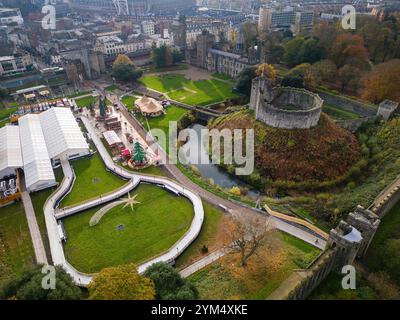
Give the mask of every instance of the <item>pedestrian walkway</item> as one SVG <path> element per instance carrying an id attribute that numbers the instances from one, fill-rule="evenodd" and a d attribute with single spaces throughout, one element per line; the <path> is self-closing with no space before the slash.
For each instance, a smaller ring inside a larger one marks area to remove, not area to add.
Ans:
<path id="1" fill-rule="evenodd" d="M 36 218 L 35 212 L 33 206 L 29 193 L 27 191 L 23 191 L 21 194 L 24 208 L 32 241 L 33 246 L 37 263 L 40 264 L 48 264 L 46 253 L 40 231 Z"/>

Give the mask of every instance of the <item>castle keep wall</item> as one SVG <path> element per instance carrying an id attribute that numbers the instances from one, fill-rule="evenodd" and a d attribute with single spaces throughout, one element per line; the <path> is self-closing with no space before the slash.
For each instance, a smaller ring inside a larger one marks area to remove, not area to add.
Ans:
<path id="1" fill-rule="evenodd" d="M 256 119 L 261 121 L 273 127 L 288 129 L 307 129 L 317 125 L 320 117 L 323 101 L 318 95 L 303 89 L 287 87 L 277 87 L 273 88 L 269 87 L 268 82 L 260 77 L 253 80 L 249 108 L 255 111 Z"/>

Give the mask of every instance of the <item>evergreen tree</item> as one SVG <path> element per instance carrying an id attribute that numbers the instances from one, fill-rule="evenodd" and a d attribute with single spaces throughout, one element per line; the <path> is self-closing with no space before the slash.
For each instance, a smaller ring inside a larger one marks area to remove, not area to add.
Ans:
<path id="1" fill-rule="evenodd" d="M 139 142 L 135 142 L 134 147 L 132 160 L 136 163 L 138 163 L 143 164 L 146 160 L 146 153 L 143 148 L 141 144 Z"/>

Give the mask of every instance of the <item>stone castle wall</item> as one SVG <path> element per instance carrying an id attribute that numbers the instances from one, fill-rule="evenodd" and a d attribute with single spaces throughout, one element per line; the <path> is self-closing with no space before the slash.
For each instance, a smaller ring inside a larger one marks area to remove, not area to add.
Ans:
<path id="1" fill-rule="evenodd" d="M 287 87 L 280 87 L 270 88 L 264 79 L 258 78 L 253 79 L 252 89 L 249 106 L 255 113 L 256 119 L 261 121 L 273 127 L 288 129 L 307 129 L 317 125 L 320 117 L 323 101 L 318 95 L 303 89 Z"/>
<path id="2" fill-rule="evenodd" d="M 335 229 L 331 230 L 326 249 L 320 255 L 308 268 L 301 270 L 297 270 L 286 280 L 282 284 L 277 290 L 272 293 L 269 299 L 295 299 L 297 300 L 306 299 L 311 292 L 333 271 L 339 272 L 344 265 L 352 264 L 353 260 L 357 257 L 362 258 L 367 252 L 368 248 L 374 237 L 379 227 L 381 219 L 400 201 L 400 176 L 379 195 L 369 209 L 365 209 L 359 206 L 347 216 L 347 222 L 341 221 Z M 361 236 L 361 241 L 354 241 L 355 237 L 349 237 L 347 231 L 351 228 L 356 229 Z"/>

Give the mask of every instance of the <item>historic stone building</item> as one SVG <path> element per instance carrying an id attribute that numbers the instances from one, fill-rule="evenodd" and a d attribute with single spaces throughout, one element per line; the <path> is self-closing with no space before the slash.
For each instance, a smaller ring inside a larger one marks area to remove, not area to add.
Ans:
<path id="1" fill-rule="evenodd" d="M 176 18 L 174 18 L 169 30 L 172 35 L 172 39 L 174 46 L 182 50 L 186 49 L 187 35 L 187 31 L 186 18 L 184 15 L 180 15 L 178 14 Z"/>
<path id="2" fill-rule="evenodd" d="M 273 127 L 289 129 L 305 129 L 313 127 L 317 125 L 320 117 L 323 101 L 318 95 L 304 89 L 300 89 L 289 87 L 273 87 L 269 79 L 266 76 L 262 75 L 253 79 L 250 101 L 249 105 L 250 109 L 255 111 L 255 118 Z"/>
<path id="3" fill-rule="evenodd" d="M 244 68 L 254 65 L 258 62 L 256 51 L 250 50 L 249 58 L 244 56 L 219 49 L 216 43 L 216 36 L 208 31 L 204 29 L 201 34 L 197 35 L 196 47 L 191 49 L 186 49 L 186 61 L 191 64 L 203 69 L 228 75 L 235 79 Z"/>

